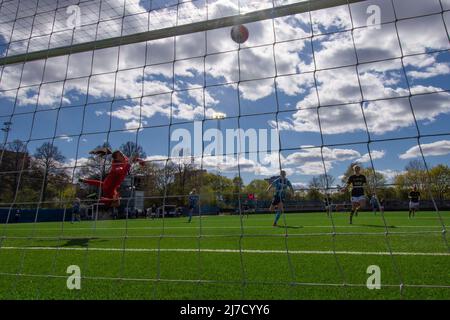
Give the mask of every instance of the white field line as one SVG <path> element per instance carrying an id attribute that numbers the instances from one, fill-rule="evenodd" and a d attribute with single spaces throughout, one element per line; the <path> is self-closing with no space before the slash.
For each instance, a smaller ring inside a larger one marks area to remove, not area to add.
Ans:
<path id="1" fill-rule="evenodd" d="M 79 247 L 1 247 L 0 250 L 21 250 L 60 251 L 87 251 L 126 252 L 171 252 L 194 253 L 202 252 L 205 253 L 239 253 L 262 254 L 287 254 L 287 250 L 267 250 L 245 249 L 241 250 L 229 249 L 200 249 L 178 248 L 112 248 L 90 247 L 83 248 Z M 334 251 L 300 250 L 289 250 L 289 254 L 299 254 L 322 255 L 331 255 L 335 254 L 346 255 L 364 255 L 387 256 L 392 254 L 389 252 L 375 252 L 353 251 Z M 416 252 L 393 252 L 393 255 L 406 256 L 450 256 L 450 253 Z"/>
<path id="2" fill-rule="evenodd" d="M 98 230 L 158 230 L 165 229 L 163 230 L 174 229 L 193 229 L 197 230 L 200 229 L 200 226 L 162 226 L 158 227 L 153 227 L 87 227 L 77 227 L 73 228 L 69 227 L 63 229 L 66 231 L 93 230 L 93 229 Z M 208 227 L 202 226 L 201 229 L 274 229 L 273 226 L 244 226 L 243 227 L 237 226 L 210 226 Z M 432 228 L 442 229 L 442 226 L 405 226 L 395 225 L 387 227 L 392 230 L 392 227 L 399 228 Z M 331 225 L 322 226 L 318 225 L 313 225 L 297 226 L 293 225 L 287 227 L 298 227 L 299 229 L 312 228 L 332 228 Z M 335 228 L 372 228 L 376 226 L 351 225 L 336 225 Z M 62 231 L 62 228 L 39 228 L 35 231 Z M 14 228 L 10 227 L 5 230 L 12 231 L 29 231 L 33 228 Z M 382 225 L 377 226 L 377 227 L 381 228 L 385 226 Z M 284 228 L 280 224 L 279 228 Z"/>
<path id="3" fill-rule="evenodd" d="M 81 275 L 80 278 L 90 280 L 116 281 L 141 282 L 162 282 L 185 283 L 208 283 L 212 284 L 216 283 L 221 284 L 231 284 L 242 285 L 242 281 L 203 279 L 177 279 L 155 278 L 140 278 L 118 277 L 92 276 Z M 254 281 L 246 279 L 246 284 L 271 285 L 293 285 L 293 284 L 301 286 L 330 287 L 344 287 L 343 283 L 318 283 L 296 282 L 288 281 L 290 282 L 272 281 Z M 67 279 L 67 275 L 40 274 L 12 273 L 0 272 L 0 276 L 21 277 Z M 426 288 L 450 288 L 450 286 L 442 285 L 414 284 L 382 284 L 382 287 L 397 287 Z M 345 283 L 345 287 L 367 287 L 367 284 Z"/>

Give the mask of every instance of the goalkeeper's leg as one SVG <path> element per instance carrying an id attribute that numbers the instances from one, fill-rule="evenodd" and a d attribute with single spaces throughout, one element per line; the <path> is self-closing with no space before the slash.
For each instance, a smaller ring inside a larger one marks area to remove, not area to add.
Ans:
<path id="1" fill-rule="evenodd" d="M 280 202 L 277 207 L 277 211 L 273 225 L 273 226 L 277 226 L 278 224 L 278 222 L 281 216 L 283 208 L 283 204 L 284 203 Z"/>
<path id="2" fill-rule="evenodd" d="M 281 215 L 281 211 L 280 208 L 277 208 L 277 210 L 275 218 L 273 225 L 273 226 L 277 226 L 278 224 L 277 225 L 279 218 L 280 220 Z"/>

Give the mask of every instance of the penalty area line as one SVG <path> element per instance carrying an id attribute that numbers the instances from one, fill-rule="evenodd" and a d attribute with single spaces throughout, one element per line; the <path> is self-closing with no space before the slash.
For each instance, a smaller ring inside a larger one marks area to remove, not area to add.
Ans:
<path id="1" fill-rule="evenodd" d="M 382 256 L 388 256 L 392 254 L 389 252 L 376 252 L 354 251 L 332 251 L 310 250 L 269 250 L 247 249 L 240 250 L 230 249 L 200 249 L 178 248 L 107 248 L 95 247 L 91 248 L 71 247 L 20 247 L 6 246 L 4 247 L 0 247 L 0 250 L 24 250 L 51 251 L 55 250 L 68 251 L 88 251 L 111 252 L 171 252 L 194 253 L 202 252 L 207 253 L 238 253 L 261 254 L 288 254 L 331 255 L 335 254 L 344 255 L 359 255 Z M 450 256 L 450 253 L 428 252 L 393 252 L 392 255 L 405 256 Z"/>

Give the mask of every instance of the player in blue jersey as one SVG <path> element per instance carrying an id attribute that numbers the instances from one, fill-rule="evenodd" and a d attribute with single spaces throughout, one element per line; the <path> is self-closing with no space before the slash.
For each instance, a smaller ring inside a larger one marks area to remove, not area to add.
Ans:
<path id="1" fill-rule="evenodd" d="M 189 215 L 188 222 L 189 224 L 192 220 L 192 216 L 195 209 L 197 208 L 199 200 L 199 197 L 195 188 L 189 193 L 188 201 L 189 203 Z"/>
<path id="2" fill-rule="evenodd" d="M 73 204 L 72 211 L 72 216 L 71 223 L 73 224 L 75 221 L 76 220 L 79 222 L 81 222 L 81 217 L 80 213 L 81 209 L 81 200 L 78 198 L 76 198 Z"/>
<path id="3" fill-rule="evenodd" d="M 274 180 L 269 186 L 267 190 L 268 191 L 273 188 L 274 190 L 274 194 L 272 202 L 270 208 L 271 211 L 277 208 L 275 219 L 273 226 L 277 226 L 278 222 L 284 209 L 284 203 L 288 187 L 293 194 L 294 192 L 293 186 L 290 181 L 286 177 L 286 172 L 282 169 L 280 177 Z"/>

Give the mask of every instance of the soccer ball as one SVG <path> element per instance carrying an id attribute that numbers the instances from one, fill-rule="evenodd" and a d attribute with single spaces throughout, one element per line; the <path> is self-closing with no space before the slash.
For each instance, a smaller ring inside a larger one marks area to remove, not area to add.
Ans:
<path id="1" fill-rule="evenodd" d="M 233 26 L 231 30 L 231 38 L 237 43 L 241 44 L 247 41 L 249 37 L 249 32 L 247 28 L 243 25 L 236 25 L 238 26 Z"/>

